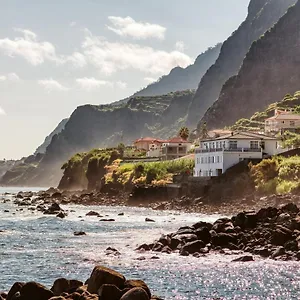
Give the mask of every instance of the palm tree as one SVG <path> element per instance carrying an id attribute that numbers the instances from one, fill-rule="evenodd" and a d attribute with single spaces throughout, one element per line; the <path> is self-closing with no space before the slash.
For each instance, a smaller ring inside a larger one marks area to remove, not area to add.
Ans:
<path id="1" fill-rule="evenodd" d="M 183 140 L 187 140 L 189 136 L 189 130 L 188 128 L 184 126 L 185 127 L 181 127 L 179 131 L 179 135 Z"/>

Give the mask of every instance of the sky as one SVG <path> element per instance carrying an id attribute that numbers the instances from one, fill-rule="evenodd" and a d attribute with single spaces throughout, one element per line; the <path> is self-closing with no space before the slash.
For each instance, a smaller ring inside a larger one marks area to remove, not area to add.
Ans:
<path id="1" fill-rule="evenodd" d="M 249 0 L 153 0 L 149 1 L 135 0 L 0 0 L 0 159 L 17 159 L 32 154 L 63 118 L 69 117 L 76 107 L 86 104 L 105 104 L 125 98 L 166 74 L 176 66 L 186 67 L 194 61 L 197 56 L 209 47 L 226 40 L 246 17 Z"/>

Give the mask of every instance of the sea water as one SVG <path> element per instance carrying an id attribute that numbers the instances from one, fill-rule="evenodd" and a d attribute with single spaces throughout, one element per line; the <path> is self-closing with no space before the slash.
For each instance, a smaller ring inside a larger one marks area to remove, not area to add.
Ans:
<path id="1" fill-rule="evenodd" d="M 7 192 L 18 192 L 19 188 L 9 189 L 0 188 L 0 230 L 4 231 L 0 236 L 0 290 L 7 291 L 15 281 L 37 281 L 50 287 L 55 279 L 62 277 L 86 281 L 95 265 L 103 265 L 118 270 L 128 278 L 143 279 L 154 293 L 166 299 L 300 299 L 300 264 L 296 262 L 277 262 L 270 260 L 263 260 L 255 257 L 255 262 L 239 263 L 231 262 L 234 257 L 230 255 L 220 255 L 210 254 L 203 258 L 181 257 L 177 253 L 171 254 L 149 253 L 139 253 L 134 250 L 139 244 L 152 242 L 163 234 L 176 231 L 179 227 L 190 225 L 200 220 L 212 222 L 221 216 L 213 215 L 187 214 L 170 211 L 156 211 L 140 208 L 118 207 L 88 207 L 77 205 L 61 206 L 69 212 L 68 216 L 64 219 L 44 215 L 40 212 L 30 210 L 26 207 L 19 207 L 13 204 L 13 196 L 3 194 Z M 106 218 L 113 218 L 116 222 L 100 222 L 99 218 L 84 216 L 91 210 L 97 211 Z M 118 256 L 106 255 L 105 251 L 107 247 L 114 247 L 122 254 Z M 82 236 L 74 236 L 74 231 L 84 231 L 88 235 Z M 154 223 L 145 222 L 146 217 L 153 219 Z M 4 198 L 12 200 L 3 204 Z M 151 259 L 157 255 L 160 259 Z M 117 215 L 124 212 L 124 216 Z M 141 256 L 146 259 L 140 261 Z"/>

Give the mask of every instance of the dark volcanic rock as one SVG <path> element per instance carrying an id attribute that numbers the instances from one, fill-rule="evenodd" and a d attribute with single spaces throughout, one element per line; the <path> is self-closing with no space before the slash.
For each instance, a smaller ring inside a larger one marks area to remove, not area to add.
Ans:
<path id="1" fill-rule="evenodd" d="M 91 293 L 97 293 L 100 287 L 104 284 L 111 284 L 116 286 L 121 289 L 125 288 L 124 287 L 125 281 L 125 277 L 121 274 L 111 269 L 101 266 L 96 266 L 93 271 L 88 281 L 88 288 L 87 290 Z"/>
<path id="2" fill-rule="evenodd" d="M 38 283 L 34 282 L 28 282 L 22 287 L 20 291 L 20 295 L 22 300 L 49 300 L 53 295 L 52 291 L 51 291 L 42 285 Z"/>
<path id="3" fill-rule="evenodd" d="M 233 260 L 232 262 L 245 262 L 254 261 L 254 260 L 253 256 L 243 256 L 238 258 Z"/>
<path id="4" fill-rule="evenodd" d="M 137 287 L 132 289 L 131 289 L 122 296 L 120 300 L 148 300 L 150 299 L 147 293 L 143 288 Z"/>

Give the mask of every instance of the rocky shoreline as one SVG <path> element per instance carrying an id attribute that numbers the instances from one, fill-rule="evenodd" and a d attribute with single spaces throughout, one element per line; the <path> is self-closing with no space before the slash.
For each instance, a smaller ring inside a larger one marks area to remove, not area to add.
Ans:
<path id="1" fill-rule="evenodd" d="M 116 271 L 103 266 L 96 266 L 93 270 L 89 279 L 84 283 L 78 280 L 69 280 L 64 278 L 56 279 L 50 290 L 48 288 L 36 282 L 15 282 L 8 293 L 0 292 L 0 300 L 72 300 L 70 299 L 77 300 L 161 300 L 163 299 L 153 295 L 145 282 L 141 280 L 128 280 L 121 274 Z"/>
<path id="2" fill-rule="evenodd" d="M 183 256 L 187 256 L 192 255 L 196 257 L 201 257 L 213 252 L 217 253 L 248 254 L 257 255 L 266 258 L 285 261 L 290 260 L 300 261 L 300 209 L 293 203 L 289 203 L 281 206 L 280 208 L 273 207 L 263 208 L 256 212 L 242 212 L 230 218 L 223 218 L 219 219 L 212 224 L 201 221 L 189 227 L 182 227 L 176 232 L 162 236 L 157 240 L 150 244 L 144 244 L 135 249 L 138 251 L 149 251 L 167 253 L 177 253 Z M 240 257 L 237 261 L 250 261 L 254 260 L 253 256 L 245 255 Z"/>
<path id="3" fill-rule="evenodd" d="M 197 198 L 185 196 L 178 198 L 173 198 L 169 200 L 154 198 L 150 200 L 141 199 L 137 200 L 132 199 L 130 193 L 118 193 L 116 194 L 91 191 L 73 191 L 75 192 L 66 191 L 62 192 L 54 188 L 48 190 L 39 192 L 20 192 L 14 196 L 14 203 L 20 206 L 28 206 L 33 210 L 46 211 L 49 205 L 56 204 L 66 205 L 70 204 L 90 206 L 129 206 L 149 208 L 155 210 L 171 210 L 180 211 L 188 213 L 219 214 L 231 216 L 237 214 L 241 211 L 257 211 L 261 208 L 274 207 L 278 207 L 285 204 L 292 203 L 300 206 L 300 196 L 295 194 L 262 196 L 255 193 L 242 198 L 230 199 L 223 199 L 219 201 L 205 201 L 201 198 Z"/>

